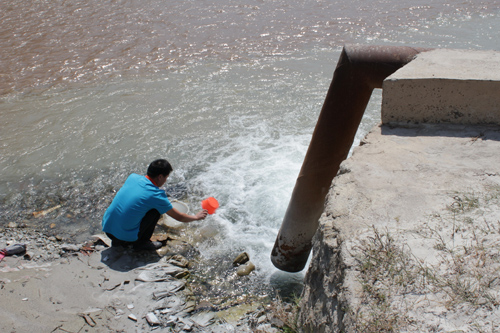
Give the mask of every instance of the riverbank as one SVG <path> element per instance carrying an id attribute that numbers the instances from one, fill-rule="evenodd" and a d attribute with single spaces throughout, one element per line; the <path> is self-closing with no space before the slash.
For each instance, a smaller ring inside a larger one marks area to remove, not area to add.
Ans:
<path id="1" fill-rule="evenodd" d="M 341 332 L 411 331 L 430 332 L 469 332 L 498 331 L 500 327 L 500 283 L 498 277 L 500 265 L 500 129 L 496 126 L 435 124 L 385 126 L 376 126 L 354 151 L 352 156 L 342 163 L 339 175 L 334 179 L 313 245 L 313 255 L 305 280 L 305 290 L 302 295 L 300 321 L 306 331 Z"/>
<path id="2" fill-rule="evenodd" d="M 63 237 L 47 235 L 30 227 L 13 223 L 3 229 L 0 241 L 1 246 L 19 243 L 27 244 L 27 251 L 18 255 L 6 256 L 0 263 L 0 291 L 2 298 L 0 317 L 0 331 L 5 332 L 98 332 L 121 331 L 125 332 L 150 331 L 162 328 L 174 331 L 209 332 L 252 332 L 257 329 L 263 332 L 278 332 L 285 324 L 279 317 L 278 308 L 287 304 L 277 303 L 270 298 L 258 299 L 251 296 L 229 300 L 219 303 L 201 294 L 202 285 L 211 283 L 198 278 L 196 271 L 197 250 L 180 236 L 173 233 L 159 233 L 154 236 L 166 245 L 157 252 L 135 252 L 130 249 L 118 249 L 109 247 L 109 241 L 105 236 L 96 237 L 83 244 L 66 244 Z M 227 275 L 237 280 L 236 268 L 231 267 Z"/>

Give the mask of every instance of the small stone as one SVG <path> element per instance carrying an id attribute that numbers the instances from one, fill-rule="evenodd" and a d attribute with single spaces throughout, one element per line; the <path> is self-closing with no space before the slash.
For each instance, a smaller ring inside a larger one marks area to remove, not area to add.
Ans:
<path id="1" fill-rule="evenodd" d="M 195 311 L 208 310 L 212 310 L 216 307 L 213 304 L 205 300 L 203 300 L 199 302 L 195 308 Z"/>
<path id="2" fill-rule="evenodd" d="M 9 228 L 17 228 L 18 226 L 18 224 L 14 222 L 9 222 L 7 226 Z"/>
<path id="3" fill-rule="evenodd" d="M 193 301 L 188 301 L 185 306 L 183 310 L 183 311 L 188 313 L 193 311 L 195 309 L 196 305 L 197 304 Z"/>
<path id="4" fill-rule="evenodd" d="M 238 267 L 237 274 L 239 276 L 244 276 L 249 275 L 254 269 L 255 271 L 255 266 L 252 262 L 248 261 L 247 263 Z"/>
<path id="5" fill-rule="evenodd" d="M 128 317 L 130 319 L 134 321 L 137 321 L 137 317 L 133 314 L 129 314 Z"/>
<path id="6" fill-rule="evenodd" d="M 61 249 L 67 252 L 75 252 L 80 250 L 80 247 L 76 245 L 70 244 L 62 244 L 61 247 Z"/>
<path id="7" fill-rule="evenodd" d="M 156 326 L 161 324 L 161 323 L 158 318 L 154 313 L 151 312 L 146 315 L 146 319 L 150 326 Z"/>
<path id="8" fill-rule="evenodd" d="M 189 262 L 186 258 L 181 255 L 173 255 L 167 262 L 179 267 L 186 268 L 189 266 Z"/>

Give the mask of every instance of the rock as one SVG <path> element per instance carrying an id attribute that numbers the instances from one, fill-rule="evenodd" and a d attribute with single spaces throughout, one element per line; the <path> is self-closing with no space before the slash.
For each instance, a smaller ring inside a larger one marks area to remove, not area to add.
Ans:
<path id="1" fill-rule="evenodd" d="M 7 226 L 9 228 L 17 228 L 18 226 L 18 224 L 14 222 L 9 222 Z"/>
<path id="2" fill-rule="evenodd" d="M 215 306 L 211 303 L 205 300 L 201 300 L 197 305 L 195 309 L 195 311 L 200 312 L 198 311 L 209 310 L 214 310 L 215 308 Z"/>
<path id="3" fill-rule="evenodd" d="M 154 313 L 151 312 L 147 314 L 146 317 L 145 317 L 150 326 L 156 326 L 161 324 L 160 320 L 158 318 Z"/>
<path id="4" fill-rule="evenodd" d="M 186 258 L 181 255 L 175 255 L 169 258 L 167 262 L 174 265 L 182 268 L 186 268 L 189 266 L 189 262 Z"/>
<path id="5" fill-rule="evenodd" d="M 168 238 L 168 235 L 166 234 L 156 234 L 151 237 L 152 242 L 153 241 L 164 242 L 166 242 Z"/>
<path id="6" fill-rule="evenodd" d="M 167 252 L 168 254 L 170 249 L 166 247 L 162 247 L 156 251 L 159 256 L 163 256 L 167 255 Z"/>
<path id="7" fill-rule="evenodd" d="M 66 252 L 76 252 L 80 250 L 80 247 L 78 245 L 70 244 L 62 244 L 61 247 L 62 250 Z"/>
<path id="8" fill-rule="evenodd" d="M 248 261 L 247 263 L 238 267 L 237 274 L 239 276 L 244 276 L 249 275 L 254 269 L 255 271 L 255 266 L 252 262 Z"/>
<path id="9" fill-rule="evenodd" d="M 158 250 L 157 253 L 161 256 L 165 256 L 179 254 L 185 256 L 189 253 L 196 252 L 198 251 L 190 244 L 186 242 L 181 240 L 170 239 L 167 241 L 167 245 Z"/>
<path id="10" fill-rule="evenodd" d="M 236 257 L 233 262 L 233 266 L 239 266 L 248 262 L 249 261 L 249 257 L 247 253 L 245 252 L 243 252 Z"/>

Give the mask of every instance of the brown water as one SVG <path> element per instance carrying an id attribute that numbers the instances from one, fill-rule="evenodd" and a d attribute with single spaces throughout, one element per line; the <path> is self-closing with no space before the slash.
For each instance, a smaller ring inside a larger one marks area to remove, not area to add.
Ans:
<path id="1" fill-rule="evenodd" d="M 193 211 L 199 208 L 199 201 L 211 195 L 222 204 L 217 213 L 202 223 L 193 223 L 188 229 L 208 263 L 233 257 L 241 251 L 247 251 L 258 266 L 255 278 L 269 282 L 275 270 L 269 260 L 269 255 L 341 49 L 343 43 L 353 43 L 499 50 L 500 0 L 440 1 L 387 0 L 383 1 L 195 0 L 173 1 L 146 0 L 114 1 L 11 0 L 0 3 L 0 224 L 24 220 L 54 233 L 64 233 L 80 240 L 100 230 L 100 218 L 115 193 L 130 172 L 143 173 L 148 163 L 159 156 L 169 158 L 175 171 L 168 183 L 185 189 L 185 200 Z M 357 140 L 380 119 L 380 93 L 375 93 L 364 118 Z M 61 208 L 42 218 L 34 219 L 30 213 L 61 204 Z"/>
<path id="2" fill-rule="evenodd" d="M 83 1 L 32 1 L 15 0 L 0 2 L 1 23 L 0 38 L 0 52 L 1 66 L 0 95 L 32 89 L 44 89 L 54 85 L 75 82 L 104 81 L 111 76 L 152 73 L 191 64 L 211 56 L 225 62 L 287 53 L 313 47 L 335 48 L 345 43 L 375 41 L 425 44 L 425 34 L 432 38 L 433 31 L 426 32 L 433 20 L 447 20 L 462 17 L 498 14 L 499 2 L 492 0 L 446 2 L 438 0 L 390 1 L 311 1 L 221 1 L 156 1 L 152 0 L 110 1 L 87 0 Z M 412 41 L 409 37 L 418 30 L 423 38 Z M 475 40 L 469 40 L 469 46 L 476 47 Z"/>

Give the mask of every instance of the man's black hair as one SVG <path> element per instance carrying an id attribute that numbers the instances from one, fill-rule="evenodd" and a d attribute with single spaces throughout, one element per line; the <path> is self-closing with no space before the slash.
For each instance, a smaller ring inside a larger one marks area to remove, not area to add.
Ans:
<path id="1" fill-rule="evenodd" d="M 150 163 L 147 171 L 147 175 L 152 178 L 154 178 L 158 176 L 159 175 L 167 176 L 171 173 L 173 169 L 169 162 L 167 160 L 163 159 L 158 159 Z"/>

